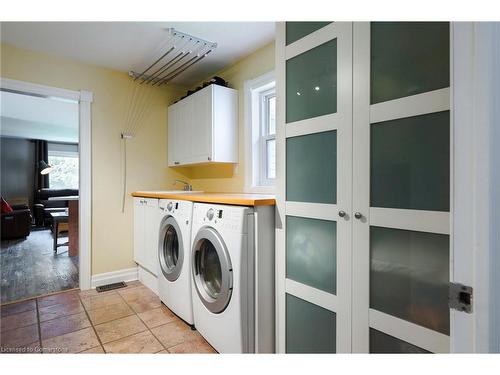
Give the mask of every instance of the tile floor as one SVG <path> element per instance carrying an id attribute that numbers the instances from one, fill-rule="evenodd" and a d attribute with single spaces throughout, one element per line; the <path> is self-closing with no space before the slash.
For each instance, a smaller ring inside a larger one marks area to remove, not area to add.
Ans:
<path id="1" fill-rule="evenodd" d="M 132 282 L 125 288 L 98 294 L 95 290 L 83 291 L 70 291 L 8 305 L 1 306 L 0 345 L 2 353 L 164 353 L 215 353 L 214 349 L 208 344 L 198 332 L 193 330 L 161 303 L 158 297 L 149 289 L 139 282 Z"/>

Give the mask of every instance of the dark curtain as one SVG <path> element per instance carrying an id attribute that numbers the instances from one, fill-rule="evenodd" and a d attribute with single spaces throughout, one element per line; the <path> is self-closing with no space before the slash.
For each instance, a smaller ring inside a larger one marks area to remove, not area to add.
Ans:
<path id="1" fill-rule="evenodd" d="M 44 175 L 40 174 L 40 169 L 39 164 L 42 160 L 48 163 L 48 145 L 47 141 L 41 140 L 35 140 L 35 177 L 34 196 L 37 196 L 36 192 L 40 189 L 49 187 L 49 174 Z"/>

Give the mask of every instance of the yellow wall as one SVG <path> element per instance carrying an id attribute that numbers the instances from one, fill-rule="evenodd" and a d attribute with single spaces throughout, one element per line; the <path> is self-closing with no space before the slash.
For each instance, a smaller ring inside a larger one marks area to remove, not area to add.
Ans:
<path id="1" fill-rule="evenodd" d="M 121 213 L 123 144 L 119 135 L 124 129 L 124 112 L 128 107 L 129 77 L 124 73 L 37 52 L 20 49 L 2 43 L 0 73 L 2 77 L 73 90 L 87 90 L 94 93 L 92 108 L 92 275 L 133 267 L 133 231 L 132 198 L 127 194 L 125 213 Z M 167 105 L 185 93 L 185 88 L 171 86 L 155 90 L 148 116 L 135 138 L 127 143 L 128 167 L 128 193 L 137 190 L 147 190 L 172 189 L 173 180 L 178 178 L 190 181 L 196 190 L 228 192 L 242 192 L 244 187 L 244 108 L 243 85 L 245 80 L 252 79 L 274 69 L 274 42 L 215 74 L 221 76 L 239 91 L 239 163 L 235 168 L 233 165 L 166 168 L 167 129 L 166 125 Z"/>
<path id="2" fill-rule="evenodd" d="M 88 90 L 94 93 L 94 101 L 92 105 L 92 275 L 133 267 L 133 230 L 132 199 L 128 193 L 125 213 L 121 213 L 122 181 L 122 142 L 119 135 L 124 129 L 124 111 L 128 105 L 127 93 L 130 87 L 130 78 L 124 73 L 31 51 L 19 49 L 2 43 L 0 73 L 2 77 L 73 90 Z M 128 143 L 128 191 L 171 189 L 174 178 L 185 178 L 179 169 L 166 168 L 167 133 L 166 128 L 167 106 L 171 101 L 184 93 L 184 89 L 170 87 L 155 90 L 149 114 L 135 138 Z"/>
<path id="3" fill-rule="evenodd" d="M 235 64 L 207 78 L 208 79 L 215 75 L 222 77 L 229 83 L 231 87 L 238 90 L 239 109 L 239 162 L 237 166 L 229 165 L 218 165 L 200 166 L 188 168 L 184 173 L 190 178 L 194 189 L 198 190 L 220 192 L 243 192 L 245 184 L 244 177 L 245 160 L 244 128 L 244 82 L 262 75 L 270 71 L 274 70 L 275 62 L 275 56 L 274 41 L 241 60 Z"/>

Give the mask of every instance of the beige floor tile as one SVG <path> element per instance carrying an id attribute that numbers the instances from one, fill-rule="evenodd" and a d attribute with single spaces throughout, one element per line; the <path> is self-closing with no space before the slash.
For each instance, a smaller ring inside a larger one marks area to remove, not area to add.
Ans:
<path id="1" fill-rule="evenodd" d="M 122 299 L 117 293 L 110 293 L 108 294 L 92 296 L 86 298 L 82 298 L 82 302 L 87 310 L 93 310 L 107 307 L 124 301 Z"/>
<path id="2" fill-rule="evenodd" d="M 122 300 L 118 302 L 118 303 L 101 308 L 93 310 L 89 310 L 88 312 L 90 319 L 94 325 L 102 324 L 103 323 L 121 318 L 134 314 L 131 308 Z"/>
<path id="3" fill-rule="evenodd" d="M 128 302 L 127 301 L 128 304 L 137 314 L 145 312 L 149 310 L 160 308 L 162 305 L 160 299 L 156 296 L 155 296 L 148 299 L 138 299 L 134 301 Z"/>
<path id="4" fill-rule="evenodd" d="M 42 340 L 72 332 L 80 330 L 84 328 L 90 327 L 90 323 L 85 312 L 83 312 L 73 315 L 65 316 L 44 322 L 41 322 L 40 327 Z"/>
<path id="5" fill-rule="evenodd" d="M 37 342 L 39 338 L 38 333 L 38 324 L 34 324 L 32 325 L 7 331 L 0 333 L 0 344 L 2 348 L 15 348 L 28 345 L 29 344 Z"/>
<path id="6" fill-rule="evenodd" d="M 102 347 L 103 346 L 99 346 L 80 352 L 80 354 L 103 354 L 105 353 Z"/>
<path id="7" fill-rule="evenodd" d="M 62 304 L 57 304 L 39 308 L 39 314 L 40 322 L 46 321 L 61 317 L 75 314 L 80 313 L 84 311 L 82 304 L 79 300 L 72 300 Z"/>
<path id="8" fill-rule="evenodd" d="M 2 317 L 0 320 L 0 330 L 2 333 L 6 331 L 31 325 L 37 323 L 37 314 L 36 310 L 27 311 Z"/>
<path id="9" fill-rule="evenodd" d="M 2 305 L 0 311 L 0 316 L 3 317 L 14 314 L 16 314 L 36 309 L 36 303 L 35 299 L 30 300 L 6 305 Z"/>
<path id="10" fill-rule="evenodd" d="M 100 296 L 110 294 L 116 294 L 116 290 L 112 290 L 104 292 L 97 292 L 97 290 L 95 289 L 90 289 L 88 290 L 80 291 L 79 293 L 79 297 L 82 299 L 87 298 L 93 296 Z"/>
<path id="11" fill-rule="evenodd" d="M 187 341 L 169 348 L 168 351 L 174 354 L 201 354 L 216 353 L 216 351 L 208 344 L 204 338 L 200 337 L 194 340 Z"/>
<path id="12" fill-rule="evenodd" d="M 148 331 L 146 331 L 126 337 L 122 339 L 104 344 L 104 347 L 107 353 L 135 353 L 139 354 L 144 353 L 148 353 L 153 354 L 164 349 L 160 342 Z"/>
<path id="13" fill-rule="evenodd" d="M 138 314 L 141 320 L 150 328 L 156 327 L 173 321 L 178 319 L 170 310 L 163 305 L 161 307 L 146 311 Z"/>
<path id="14" fill-rule="evenodd" d="M 44 353 L 78 353 L 95 347 L 100 345 L 98 340 L 92 328 L 90 327 L 84 329 L 48 339 L 42 341 Z"/>
<path id="15" fill-rule="evenodd" d="M 142 285 L 135 287 L 131 288 L 118 290 L 118 292 L 123 298 L 127 303 L 142 301 L 147 301 L 157 297 L 155 293 L 148 288 Z"/>
<path id="16" fill-rule="evenodd" d="M 96 331 L 100 338 L 103 343 L 114 341 L 133 334 L 141 332 L 147 330 L 147 328 L 137 316 L 138 315 L 131 315 L 131 316 L 112 321 L 95 326 Z"/>
<path id="17" fill-rule="evenodd" d="M 69 291 L 38 298 L 38 306 L 39 308 L 48 306 L 53 305 L 70 303 L 71 302 L 79 299 L 79 291 Z"/>
<path id="18" fill-rule="evenodd" d="M 167 349 L 169 348 L 187 341 L 193 340 L 201 337 L 197 331 L 193 331 L 189 326 L 180 320 L 176 320 L 176 321 L 151 329 L 152 332 L 160 341 Z"/>

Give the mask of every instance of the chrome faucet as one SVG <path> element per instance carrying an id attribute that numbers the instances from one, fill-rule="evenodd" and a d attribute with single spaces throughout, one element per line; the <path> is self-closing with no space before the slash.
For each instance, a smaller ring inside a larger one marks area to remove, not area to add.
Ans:
<path id="1" fill-rule="evenodd" d="M 173 184 L 175 187 L 176 183 L 180 183 L 184 184 L 184 186 L 183 190 L 186 191 L 192 191 L 192 185 L 191 185 L 188 183 L 182 180 L 180 180 L 176 179 Z"/>

